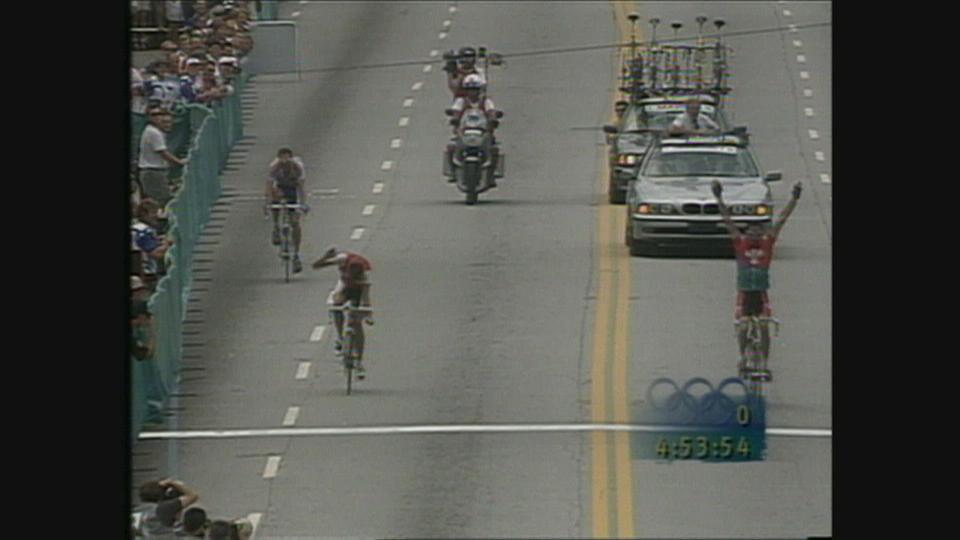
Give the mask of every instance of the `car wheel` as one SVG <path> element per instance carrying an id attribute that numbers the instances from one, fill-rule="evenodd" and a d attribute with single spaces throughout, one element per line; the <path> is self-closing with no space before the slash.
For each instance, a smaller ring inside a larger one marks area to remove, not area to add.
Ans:
<path id="1" fill-rule="evenodd" d="M 626 201 L 626 194 L 620 190 L 618 188 L 615 181 L 611 178 L 609 185 L 608 191 L 609 201 L 612 204 L 624 204 Z"/>

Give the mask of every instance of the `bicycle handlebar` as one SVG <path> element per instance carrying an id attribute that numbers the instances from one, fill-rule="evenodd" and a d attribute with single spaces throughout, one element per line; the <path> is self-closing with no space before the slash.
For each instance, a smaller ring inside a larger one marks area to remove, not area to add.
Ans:
<path id="1" fill-rule="evenodd" d="M 297 209 L 302 209 L 302 205 L 298 204 L 269 204 L 265 207 L 272 209 L 292 209 L 290 210 Z"/>
<path id="2" fill-rule="evenodd" d="M 329 311 L 349 311 L 370 312 L 374 311 L 372 307 L 366 307 L 336 306 L 327 307 Z"/>

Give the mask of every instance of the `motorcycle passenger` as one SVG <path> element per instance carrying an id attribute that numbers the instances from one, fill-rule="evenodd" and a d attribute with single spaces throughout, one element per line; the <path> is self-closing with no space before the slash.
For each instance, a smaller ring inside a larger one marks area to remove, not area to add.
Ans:
<path id="1" fill-rule="evenodd" d="M 483 112 L 487 118 L 487 128 L 490 134 L 492 159 L 495 167 L 500 150 L 496 147 L 495 130 L 499 123 L 498 116 L 498 111 L 492 100 L 482 94 L 485 86 L 483 80 L 477 74 L 471 74 L 464 78 L 463 85 L 465 96 L 456 98 L 448 113 L 452 116 L 451 121 L 455 140 L 462 116 L 466 109 L 477 109 Z M 448 147 L 448 154 L 451 160 L 453 148 Z M 491 176 L 491 187 L 495 187 L 496 183 Z"/>
<path id="2" fill-rule="evenodd" d="M 455 97 L 465 97 L 467 92 L 463 84 L 469 75 L 477 75 L 485 86 L 486 80 L 485 73 L 476 63 L 477 55 L 476 50 L 471 47 L 464 47 L 460 49 L 458 56 L 459 61 L 450 58 L 443 69 L 447 72 L 448 80 L 448 87 Z"/>
<path id="3" fill-rule="evenodd" d="M 730 217 L 730 211 L 722 199 L 722 186 L 719 181 L 713 181 L 712 190 L 717 200 L 720 214 L 732 239 L 737 261 L 737 295 L 735 317 L 738 323 L 742 323 L 745 317 L 758 316 L 770 317 L 772 313 L 767 292 L 769 288 L 769 270 L 772 260 L 773 247 L 786 221 L 796 206 L 802 191 L 802 184 L 799 182 L 794 185 L 791 198 L 772 227 L 765 223 L 751 223 L 746 229 L 745 233 L 741 233 Z M 744 367 L 743 359 L 746 343 L 746 324 L 738 324 L 738 340 L 741 357 L 740 369 Z M 769 337 L 767 327 L 762 325 L 761 347 L 765 358 L 769 355 Z M 769 376 L 769 369 L 764 373 Z"/>
<path id="4" fill-rule="evenodd" d="M 305 167 L 301 158 L 295 156 L 290 148 L 281 148 L 277 154 L 277 158 L 270 163 L 268 178 L 266 184 L 266 199 L 275 204 L 299 204 L 304 213 L 309 211 L 304 190 L 305 176 Z M 292 210 L 287 210 L 292 229 L 292 236 L 294 245 L 293 272 L 298 274 L 302 269 L 302 264 L 299 257 L 299 251 L 301 243 L 301 229 L 298 212 Z M 272 210 L 273 223 L 272 240 L 273 245 L 281 244 L 281 239 L 278 221 L 279 210 Z"/>
<path id="5" fill-rule="evenodd" d="M 370 294 L 371 281 L 369 276 L 372 266 L 369 260 L 357 253 L 339 250 L 335 247 L 330 247 L 323 256 L 312 264 L 312 269 L 320 269 L 328 266 L 337 265 L 339 272 L 339 279 L 337 284 L 328 296 L 327 305 L 334 307 L 342 307 L 347 301 L 351 301 L 355 306 L 371 307 Z M 344 316 L 343 311 L 332 311 L 338 336 L 335 342 L 335 348 L 338 355 L 342 354 L 342 347 Z M 362 345 L 361 354 L 356 366 L 358 379 L 363 380 L 365 376 L 365 371 L 361 364 L 362 358 Z M 366 324 L 373 324 L 372 312 L 365 319 Z"/>

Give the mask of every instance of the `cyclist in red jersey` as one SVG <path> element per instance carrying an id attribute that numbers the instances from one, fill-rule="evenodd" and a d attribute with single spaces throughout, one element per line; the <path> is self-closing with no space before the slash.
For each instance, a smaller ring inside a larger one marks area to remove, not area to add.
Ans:
<path id="1" fill-rule="evenodd" d="M 782 228 L 798 202 L 802 191 L 802 185 L 799 181 L 794 185 L 791 198 L 772 227 L 762 222 L 750 223 L 742 234 L 732 220 L 729 208 L 722 201 L 722 186 L 719 181 L 713 181 L 712 190 L 717 199 L 720 213 L 732 239 L 737 261 L 737 282 L 738 290 L 735 317 L 738 322 L 744 317 L 757 316 L 770 317 L 772 313 L 767 293 L 769 286 L 769 270 L 772 260 L 773 248 Z M 746 325 L 740 325 L 738 340 L 742 359 L 745 350 L 746 340 Z M 769 339 L 766 326 L 762 326 L 762 348 L 765 358 L 769 353 Z"/>
<path id="2" fill-rule="evenodd" d="M 312 268 L 319 269 L 330 266 L 337 265 L 339 272 L 339 281 L 328 297 L 327 304 L 334 307 L 340 307 L 349 300 L 353 302 L 355 306 L 371 307 L 370 294 L 371 282 L 369 276 L 372 266 L 369 260 L 357 253 L 339 250 L 335 247 L 331 247 L 322 257 L 313 263 Z M 334 318 L 338 337 L 335 344 L 338 355 L 342 349 L 343 326 L 344 320 L 343 311 L 334 311 Z M 363 378 L 364 370 L 359 361 L 357 366 L 358 378 Z M 366 324 L 373 324 L 372 313 L 365 318 Z"/>

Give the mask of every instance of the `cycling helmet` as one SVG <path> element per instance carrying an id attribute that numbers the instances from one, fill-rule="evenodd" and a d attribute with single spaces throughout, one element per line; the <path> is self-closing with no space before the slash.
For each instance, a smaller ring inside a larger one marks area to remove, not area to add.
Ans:
<path id="1" fill-rule="evenodd" d="M 482 89 L 484 85 L 483 81 L 479 75 L 475 74 L 470 74 L 465 77 L 461 86 L 465 89 Z"/>
<path id="2" fill-rule="evenodd" d="M 476 58 L 477 54 L 475 49 L 471 47 L 462 47 L 459 52 L 459 56 L 462 58 L 469 58 L 473 59 Z"/>

